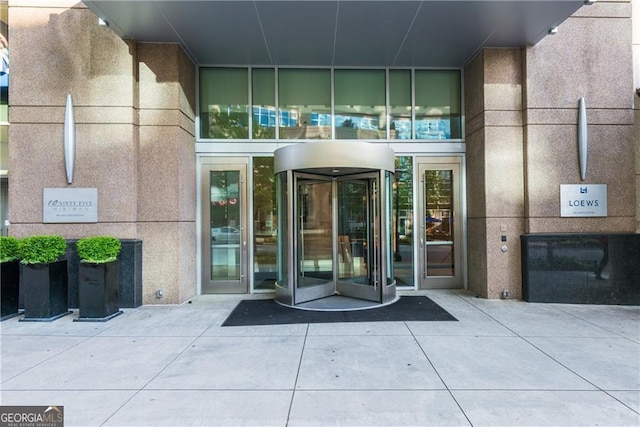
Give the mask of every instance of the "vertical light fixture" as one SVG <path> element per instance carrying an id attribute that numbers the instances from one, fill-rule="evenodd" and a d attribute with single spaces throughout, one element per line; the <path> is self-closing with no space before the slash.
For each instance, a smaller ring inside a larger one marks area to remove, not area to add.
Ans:
<path id="1" fill-rule="evenodd" d="M 583 182 L 586 178 L 588 158 L 588 137 L 587 128 L 586 105 L 584 97 L 581 97 L 579 101 L 578 124 L 578 146 L 579 162 L 581 179 Z"/>
<path id="2" fill-rule="evenodd" d="M 68 184 L 72 184 L 74 170 L 76 149 L 75 132 L 75 124 L 72 99 L 71 94 L 67 94 L 64 122 L 64 130 L 63 134 L 64 140 L 64 155 L 67 180 Z"/>

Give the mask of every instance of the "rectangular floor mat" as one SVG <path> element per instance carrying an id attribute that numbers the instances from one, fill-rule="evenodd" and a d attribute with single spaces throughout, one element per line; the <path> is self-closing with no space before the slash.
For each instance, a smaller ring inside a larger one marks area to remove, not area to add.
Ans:
<path id="1" fill-rule="evenodd" d="M 306 323 L 362 322 L 397 321 L 458 321 L 454 317 L 426 296 L 403 296 L 393 304 L 371 309 L 344 311 L 316 311 L 296 309 L 283 306 L 271 299 L 263 300 L 244 300 L 240 302 L 223 323 L 222 326 L 240 326 Z"/>

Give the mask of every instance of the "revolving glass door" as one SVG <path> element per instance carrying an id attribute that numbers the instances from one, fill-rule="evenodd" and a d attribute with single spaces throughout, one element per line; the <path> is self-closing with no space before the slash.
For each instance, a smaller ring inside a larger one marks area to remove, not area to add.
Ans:
<path id="1" fill-rule="evenodd" d="M 315 142 L 283 147 L 275 151 L 276 195 L 278 218 L 278 275 L 275 300 L 284 305 L 302 308 L 316 309 L 321 304 L 324 309 L 332 309 L 333 301 L 359 301 L 351 307 L 366 308 L 395 301 L 396 297 L 393 269 L 391 200 L 393 175 L 393 151 L 384 146 L 362 143 L 334 143 Z"/>

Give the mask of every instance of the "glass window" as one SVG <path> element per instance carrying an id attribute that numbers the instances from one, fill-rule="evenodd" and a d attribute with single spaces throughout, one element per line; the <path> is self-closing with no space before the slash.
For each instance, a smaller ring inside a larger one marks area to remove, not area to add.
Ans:
<path id="1" fill-rule="evenodd" d="M 330 123 L 331 111 L 331 70 L 311 69 L 280 69 L 278 76 L 280 126 L 279 139 L 331 139 L 331 126 L 325 123 Z"/>
<path id="2" fill-rule="evenodd" d="M 201 68 L 200 73 L 200 138 L 243 139 L 248 139 L 248 68 Z"/>
<path id="3" fill-rule="evenodd" d="M 385 70 L 336 70 L 334 75 L 335 95 L 335 117 L 336 139 L 386 139 L 386 107 L 385 84 Z"/>
<path id="4" fill-rule="evenodd" d="M 416 70 L 415 75 L 415 117 L 416 139 L 438 140 L 447 139 L 461 139 L 461 111 L 460 72 L 448 70 Z"/>
<path id="5" fill-rule="evenodd" d="M 275 139 L 276 120 L 275 79 L 275 69 L 252 69 L 252 109 L 253 113 L 252 134 L 252 139 Z"/>
<path id="6" fill-rule="evenodd" d="M 413 158 L 410 156 L 399 156 L 395 158 L 395 170 L 393 188 L 393 212 L 394 234 L 393 239 L 394 267 L 397 286 L 414 286 L 413 271 L 413 259 L 414 252 L 413 239 L 414 235 L 413 218 Z"/>
<path id="7" fill-rule="evenodd" d="M 277 272 L 277 282 L 280 287 L 289 288 L 289 261 L 290 255 L 288 249 L 288 240 L 290 236 L 288 229 L 288 194 L 287 190 L 288 184 L 287 176 L 288 172 L 284 171 L 277 174 L 276 179 L 276 197 L 278 209 L 277 210 L 280 214 L 277 219 L 276 241 L 277 247 L 277 261 L 278 265 Z"/>
<path id="8" fill-rule="evenodd" d="M 411 84 L 411 74 L 410 70 L 391 70 L 389 73 L 389 94 L 390 116 L 390 139 L 402 139 L 404 140 L 412 138 L 412 108 L 411 95 L 412 91 Z"/>
<path id="9" fill-rule="evenodd" d="M 254 289 L 274 289 L 274 284 L 276 280 L 276 226 L 277 222 L 275 181 L 274 172 L 274 157 L 254 157 L 253 162 L 253 224 L 254 246 Z"/>

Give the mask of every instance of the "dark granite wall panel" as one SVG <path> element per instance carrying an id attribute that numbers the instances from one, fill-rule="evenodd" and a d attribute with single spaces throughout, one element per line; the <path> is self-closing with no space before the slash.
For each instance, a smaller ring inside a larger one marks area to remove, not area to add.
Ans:
<path id="1" fill-rule="evenodd" d="M 559 234 L 526 234 L 521 236 L 523 300 L 531 302 L 640 305 L 640 234 L 630 233 L 596 234 L 581 234 L 577 233 Z"/>
<path id="2" fill-rule="evenodd" d="M 118 258 L 120 261 L 120 277 L 119 300 L 120 308 L 135 308 L 142 305 L 142 241 L 134 239 L 121 239 L 122 244 L 122 248 Z M 67 256 L 69 271 L 69 308 L 77 308 L 79 303 L 79 293 L 78 270 L 79 260 L 76 245 L 77 240 L 68 240 Z"/>

